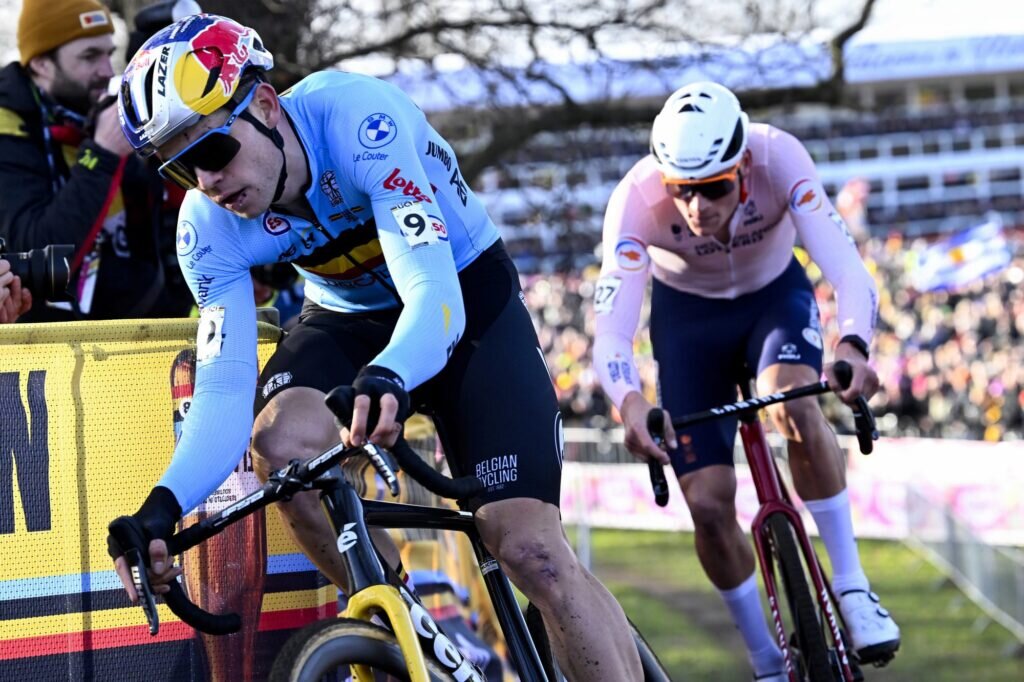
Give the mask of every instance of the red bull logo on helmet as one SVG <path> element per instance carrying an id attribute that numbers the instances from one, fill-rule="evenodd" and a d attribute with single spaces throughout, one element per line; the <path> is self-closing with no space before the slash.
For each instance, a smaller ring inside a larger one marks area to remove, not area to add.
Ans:
<path id="1" fill-rule="evenodd" d="M 187 49 L 181 57 L 174 60 L 173 69 L 175 87 L 182 103 L 197 113 L 206 115 L 224 105 L 236 90 L 243 70 L 250 62 L 252 44 L 255 34 L 251 30 L 231 20 L 215 15 L 193 15 L 175 26 L 164 42 L 187 44 Z"/>
<path id="2" fill-rule="evenodd" d="M 242 71 L 249 59 L 249 46 L 244 39 L 249 30 L 232 21 L 216 18 L 200 29 L 190 41 L 193 52 L 191 56 L 195 59 L 211 74 L 215 74 L 221 86 L 223 94 L 227 97 L 233 93 Z"/>

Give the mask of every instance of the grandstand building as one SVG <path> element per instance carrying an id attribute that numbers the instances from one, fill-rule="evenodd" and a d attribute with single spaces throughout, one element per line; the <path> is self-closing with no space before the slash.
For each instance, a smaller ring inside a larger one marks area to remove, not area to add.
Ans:
<path id="1" fill-rule="evenodd" d="M 811 105 L 752 112 L 752 118 L 776 124 L 803 139 L 832 197 L 849 179 L 862 178 L 870 184 L 867 221 L 875 235 L 897 230 L 909 236 L 944 234 L 971 226 L 993 211 L 1000 214 L 1006 226 L 1024 226 L 1024 34 L 963 36 L 936 40 L 852 40 L 845 51 L 846 107 L 829 109 Z M 489 169 L 474 183 L 523 268 L 578 267 L 594 259 L 593 249 L 599 241 L 604 205 L 616 182 L 647 151 L 649 125 L 628 128 L 539 135 L 500 166 Z M 745 59 L 737 59 L 735 49 L 701 61 L 667 60 L 654 70 L 631 68 L 626 63 L 600 64 L 600 73 L 575 67 L 550 67 L 552 76 L 564 84 L 578 101 L 597 101 L 603 96 L 648 98 L 659 103 L 677 86 L 702 78 L 721 80 L 742 95 L 744 89 L 810 84 L 827 76 L 829 64 L 824 47 L 778 44 L 746 50 Z M 449 107 L 453 89 L 464 94 L 466 104 L 486 90 L 495 92 L 494 83 L 467 88 L 466 74 L 457 74 L 459 88 L 445 89 Z M 422 104 L 442 101 L 437 91 L 402 82 Z M 529 91 L 531 103 L 544 102 L 545 92 L 526 80 L 519 91 Z M 498 91 L 498 97 L 515 104 L 516 94 Z"/>

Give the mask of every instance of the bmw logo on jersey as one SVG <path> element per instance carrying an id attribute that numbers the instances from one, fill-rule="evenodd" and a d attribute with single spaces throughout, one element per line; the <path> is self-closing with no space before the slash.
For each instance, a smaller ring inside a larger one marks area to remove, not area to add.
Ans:
<path id="1" fill-rule="evenodd" d="M 176 247 L 177 253 L 181 256 L 186 256 L 190 254 L 195 250 L 198 239 L 196 228 L 190 221 L 181 221 L 178 228 L 176 238 Z"/>
<path id="2" fill-rule="evenodd" d="M 397 126 L 394 120 L 386 113 L 375 113 L 363 120 L 359 130 L 359 141 L 365 147 L 372 149 L 383 147 L 390 143 L 397 134 Z"/>

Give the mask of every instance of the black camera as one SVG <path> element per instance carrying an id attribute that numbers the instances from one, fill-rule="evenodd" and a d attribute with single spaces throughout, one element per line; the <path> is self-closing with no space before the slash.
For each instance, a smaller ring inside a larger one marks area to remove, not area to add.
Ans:
<path id="1" fill-rule="evenodd" d="M 33 249 L 26 252 L 6 252 L 4 239 L 0 238 L 0 257 L 11 264 L 11 273 L 20 277 L 22 286 L 26 287 L 37 299 L 52 300 L 69 300 L 68 290 L 70 275 L 69 260 L 74 252 L 74 245 L 51 245 L 38 249 Z"/>

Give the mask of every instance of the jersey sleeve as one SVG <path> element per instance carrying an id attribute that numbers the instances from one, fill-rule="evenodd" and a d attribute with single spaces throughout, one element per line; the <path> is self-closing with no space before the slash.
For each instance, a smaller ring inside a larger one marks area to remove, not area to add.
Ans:
<path id="1" fill-rule="evenodd" d="M 854 334 L 870 344 L 874 332 L 878 300 L 876 284 L 862 261 L 854 240 L 845 223 L 825 193 L 812 159 L 801 143 L 793 135 L 777 130 L 772 143 L 773 155 L 769 175 L 776 184 L 776 192 L 785 192 L 790 214 L 802 243 L 813 260 L 836 291 L 839 337 Z"/>
<path id="2" fill-rule="evenodd" d="M 255 304 L 247 254 L 243 251 L 237 229 L 237 221 L 196 192 L 190 192 L 179 214 L 177 245 L 179 264 L 200 310 L 196 349 L 197 363 L 193 399 L 171 462 L 158 484 L 171 489 L 185 514 L 197 506 L 230 475 L 247 448 L 253 423 L 253 404 L 257 375 L 257 338 Z"/>
<path id="3" fill-rule="evenodd" d="M 632 182 L 627 178 L 615 188 L 607 206 L 603 229 L 602 265 L 594 299 L 595 323 L 595 339 L 593 349 L 594 366 L 606 395 L 619 409 L 627 394 L 633 391 L 642 391 L 633 352 L 633 344 L 647 283 L 650 261 L 646 245 L 636 227 L 636 221 L 642 220 L 648 211 Z"/>
<path id="4" fill-rule="evenodd" d="M 366 195 L 370 201 L 382 251 L 403 307 L 390 342 L 372 362 L 400 375 L 408 391 L 423 383 L 442 369 L 464 330 L 465 311 L 455 262 L 449 242 L 440 238 L 445 232 L 445 219 L 423 167 L 418 146 L 425 139 L 426 119 L 412 101 L 395 87 L 380 81 L 368 81 L 346 95 L 343 107 L 338 107 L 335 158 L 351 158 L 351 145 L 363 143 L 367 127 L 372 126 L 380 143 L 374 159 L 354 161 L 344 167 L 355 188 Z"/>

